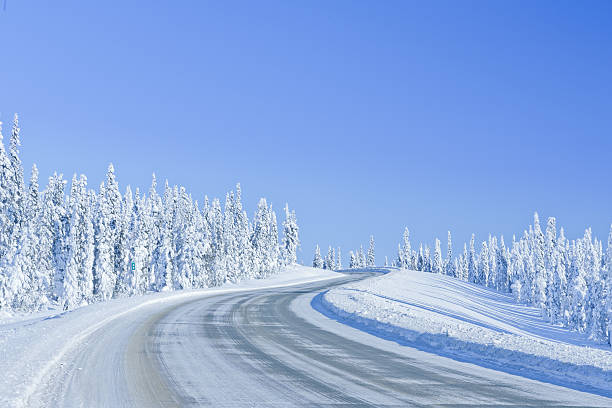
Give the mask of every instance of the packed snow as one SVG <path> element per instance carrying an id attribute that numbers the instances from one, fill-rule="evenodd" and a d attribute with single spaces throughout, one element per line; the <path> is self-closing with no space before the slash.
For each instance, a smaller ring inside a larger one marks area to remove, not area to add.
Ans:
<path id="1" fill-rule="evenodd" d="M 612 352 L 609 347 L 590 341 L 587 336 L 550 323 L 543 319 L 539 308 L 516 303 L 511 295 L 443 275 L 416 271 L 394 270 L 387 274 L 337 288 L 324 293 L 313 301 L 313 305 L 329 316 L 378 336 L 426 351 L 528 377 L 612 397 Z"/>
<path id="2" fill-rule="evenodd" d="M 62 364 L 63 356 L 81 343 L 87 341 L 89 335 L 113 320 L 124 317 L 128 314 L 137 313 L 147 316 L 165 306 L 179 303 L 189 298 L 241 291 L 279 287 L 336 278 L 343 275 L 335 272 L 294 265 L 286 267 L 278 274 L 265 279 L 246 281 L 236 284 L 227 284 L 220 288 L 216 288 L 159 293 L 135 297 L 111 300 L 107 302 L 95 304 L 64 312 L 54 311 L 33 315 L 7 318 L 0 322 L 0 370 L 3 374 L 0 378 L 0 407 L 24 406 L 29 396 L 52 369 Z"/>

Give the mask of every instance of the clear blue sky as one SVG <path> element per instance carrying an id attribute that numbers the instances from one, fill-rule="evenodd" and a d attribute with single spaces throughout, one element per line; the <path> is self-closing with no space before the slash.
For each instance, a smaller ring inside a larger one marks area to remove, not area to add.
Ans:
<path id="1" fill-rule="evenodd" d="M 21 114 L 24 162 L 27 175 L 32 162 L 38 163 L 43 181 L 56 169 L 69 179 L 74 172 L 85 173 L 96 190 L 112 160 L 122 186 L 148 188 L 152 171 L 162 179 L 185 185 L 195 197 L 222 196 L 240 180 L 250 215 L 259 196 L 266 196 L 280 211 L 286 201 L 296 210 L 301 226 L 303 249 L 299 258 L 310 262 L 315 243 L 341 245 L 344 253 L 375 235 L 380 263 L 383 255 L 393 255 L 405 225 L 410 227 L 415 240 L 430 241 L 451 229 L 458 247 L 474 231 L 481 240 L 489 233 L 520 234 L 536 209 L 544 217 L 554 214 L 573 239 L 590 225 L 601 239 L 606 239 L 612 213 L 612 2 L 523 1 L 302 1 L 215 2 L 199 1 L 57 1 L 43 2 L 7 0 L 6 11 L 0 11 L 0 114 L 6 124 L 15 111 Z"/>

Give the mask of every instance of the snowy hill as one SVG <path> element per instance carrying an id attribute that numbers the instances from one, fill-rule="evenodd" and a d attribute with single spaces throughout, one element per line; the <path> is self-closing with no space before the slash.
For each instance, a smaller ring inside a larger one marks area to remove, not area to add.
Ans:
<path id="1" fill-rule="evenodd" d="M 515 303 L 511 295 L 499 293 L 487 288 L 442 275 L 414 271 L 396 270 L 385 275 L 327 291 L 315 301 L 314 305 L 329 316 L 376 335 L 407 345 L 462 361 L 466 361 L 520 375 L 608 396 L 612 395 L 612 351 L 608 348 L 591 342 L 583 335 L 548 323 L 541 317 L 539 309 Z"/>

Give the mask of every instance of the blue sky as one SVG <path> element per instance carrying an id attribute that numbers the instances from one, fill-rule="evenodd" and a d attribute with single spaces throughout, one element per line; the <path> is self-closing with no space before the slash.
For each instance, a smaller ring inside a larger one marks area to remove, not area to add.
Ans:
<path id="1" fill-rule="evenodd" d="M 249 212 L 254 210 L 258 197 L 265 196 L 280 210 L 286 201 L 298 212 L 303 246 L 300 258 L 310 263 L 315 244 L 341 246 L 345 255 L 374 233 L 379 257 L 393 255 L 405 225 L 412 229 L 413 241 L 445 240 L 447 228 L 453 232 L 457 249 L 474 231 L 481 240 L 491 232 L 509 237 L 527 227 L 535 209 L 544 217 L 554 215 L 573 239 L 588 225 L 605 240 L 612 217 L 612 2 L 436 1 L 432 2 L 390 1 L 227 2 L 185 1 L 82 2 L 78 1 L 37 2 L 8 0 L 6 11 L 0 11 L 0 119 L 9 122 L 13 112 L 21 113 L 24 166 L 37 162 L 43 181 L 56 169 L 70 178 L 74 172 L 85 173 L 97 189 L 109 162 L 114 162 L 121 186 L 148 188 L 153 171 L 161 178 L 186 186 L 195 197 L 222 196 L 240 180 Z"/>

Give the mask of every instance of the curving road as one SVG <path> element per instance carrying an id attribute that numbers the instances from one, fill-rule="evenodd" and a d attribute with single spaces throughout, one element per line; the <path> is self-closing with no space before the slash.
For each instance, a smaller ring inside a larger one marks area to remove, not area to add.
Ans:
<path id="1" fill-rule="evenodd" d="M 88 407 L 196 407 L 375 406 L 538 406 L 609 406 L 611 400 L 552 385 L 533 381 L 410 349 L 361 333 L 306 310 L 313 295 L 332 286 L 364 277 L 360 275 L 334 280 L 275 289 L 250 291 L 197 298 L 172 306 L 158 306 L 157 310 L 131 314 L 106 325 L 73 351 L 30 402 L 34 406 Z"/>

